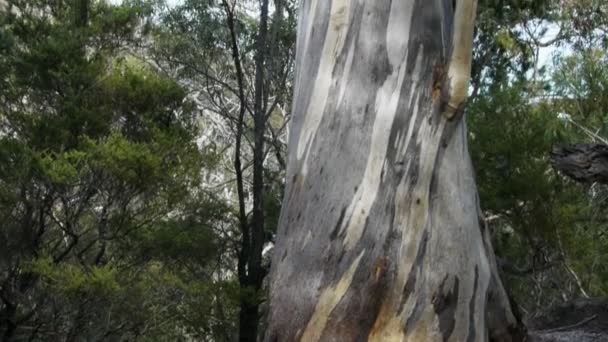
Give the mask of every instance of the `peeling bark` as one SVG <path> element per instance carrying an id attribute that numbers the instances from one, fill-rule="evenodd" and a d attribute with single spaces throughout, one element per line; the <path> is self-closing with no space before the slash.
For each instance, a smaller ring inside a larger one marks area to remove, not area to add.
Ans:
<path id="1" fill-rule="evenodd" d="M 303 0 L 300 9 L 292 126 L 289 144 L 286 189 L 271 274 L 269 325 L 265 341 L 515 341 L 524 336 L 499 277 L 488 233 L 482 223 L 472 165 L 469 157 L 463 108 L 470 69 L 470 51 L 476 0 L 405 0 L 401 1 Z"/>

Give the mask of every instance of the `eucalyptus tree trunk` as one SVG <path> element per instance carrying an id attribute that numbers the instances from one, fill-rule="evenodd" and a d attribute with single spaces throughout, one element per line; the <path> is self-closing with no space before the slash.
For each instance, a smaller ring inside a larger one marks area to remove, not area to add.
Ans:
<path id="1" fill-rule="evenodd" d="M 302 0 L 297 45 L 296 75 L 286 188 L 271 275 L 269 325 L 265 341 L 513 341 L 521 339 L 523 334 L 498 275 L 493 252 L 479 207 L 474 174 L 468 151 L 463 109 L 470 74 L 475 0 Z"/>

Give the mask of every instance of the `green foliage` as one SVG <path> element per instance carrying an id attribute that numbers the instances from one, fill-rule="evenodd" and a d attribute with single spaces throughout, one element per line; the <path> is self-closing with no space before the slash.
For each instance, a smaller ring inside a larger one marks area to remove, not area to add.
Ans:
<path id="1" fill-rule="evenodd" d="M 557 2 L 545 0 L 528 1 L 480 0 L 478 4 L 478 8 L 473 55 L 474 61 L 472 67 L 472 85 L 474 94 L 488 90 L 493 87 L 502 86 L 512 80 L 525 81 L 527 73 L 534 67 L 534 46 L 530 43 L 526 33 L 522 28 L 540 21 L 555 21 L 559 16 L 559 7 Z"/>
<path id="2" fill-rule="evenodd" d="M 49 285 L 63 292 L 68 296 L 74 295 L 83 292 L 91 293 L 97 296 L 112 296 L 121 288 L 116 278 L 118 271 L 113 265 L 92 266 L 92 268 L 85 271 L 84 269 L 76 265 L 63 263 L 59 264 L 53 262 L 52 258 L 41 258 L 33 261 L 23 268 L 26 270 L 44 278 Z"/>
<path id="3" fill-rule="evenodd" d="M 601 136 L 608 136 L 606 121 L 608 117 L 608 99 L 605 95 L 605 90 L 608 86 L 608 55 L 605 50 L 594 48 L 579 51 L 575 55 L 560 56 L 555 60 L 556 66 L 552 81 L 553 85 L 553 94 L 560 99 L 560 108 L 563 113 L 570 115 L 572 119 L 588 127 L 592 127 Z M 579 130 L 576 138 L 585 139 L 584 132 Z"/>
<path id="4" fill-rule="evenodd" d="M 251 10 L 259 8 L 256 2 L 246 1 L 230 3 L 229 10 L 224 7 L 224 3 L 204 0 L 187 0 L 163 12 L 160 17 L 162 24 L 154 29 L 155 44 L 151 52 L 155 61 L 169 70 L 196 95 L 205 111 L 201 119 L 204 132 L 203 146 L 210 151 L 223 151 L 216 160 L 222 167 L 216 170 L 205 170 L 206 176 L 216 183 L 215 189 L 222 193 L 235 220 L 230 231 L 232 264 L 228 266 L 234 278 L 238 275 L 239 287 L 234 287 L 233 299 L 241 306 L 259 305 L 263 301 L 265 288 L 260 290 L 262 278 L 269 261 L 265 255 L 261 268 L 256 263 L 262 258 L 260 249 L 251 249 L 272 240 L 277 228 L 283 191 L 285 160 L 286 110 L 290 105 L 290 80 L 293 68 L 295 37 L 295 1 L 275 1 L 269 18 L 268 38 L 261 50 L 256 43 L 259 26 L 259 16 Z M 254 190 L 253 178 L 254 158 L 254 128 L 253 115 L 256 73 L 255 58 L 260 55 L 264 56 L 265 62 L 263 93 L 262 106 L 267 112 L 263 170 L 263 232 L 259 232 L 251 208 Z M 242 194 L 237 190 L 236 173 L 240 173 L 242 184 Z M 241 170 L 233 169 L 237 153 L 241 161 Z M 239 128 L 239 115 L 244 110 L 243 126 Z M 237 137 L 243 140 L 237 152 L 236 143 Z M 238 58 L 234 57 L 233 45 L 238 51 Z M 240 216 L 240 204 L 246 212 Z"/>
<path id="5" fill-rule="evenodd" d="M 227 298 L 231 287 L 216 270 L 222 244 L 216 228 L 231 225 L 229 210 L 217 197 L 203 188 L 201 170 L 215 165 L 217 151 L 200 150 L 196 142 L 199 133 L 196 112 L 183 87 L 147 65 L 136 54 L 130 58 L 123 52 L 136 46 L 144 36 L 141 24 L 152 9 L 149 5 L 130 2 L 117 6 L 99 2 L 92 2 L 86 26 L 75 25 L 73 1 L 26 1 L 11 0 L 14 11 L 0 17 L 0 70 L 3 75 L 0 88 L 0 222 L 0 333 L 17 340 L 133 340 L 174 341 L 188 337 L 204 341 L 229 331 L 235 314 Z"/>
<path id="6" fill-rule="evenodd" d="M 553 170 L 550 163 L 550 151 L 554 144 L 579 142 L 593 139 L 587 132 L 604 134 L 604 102 L 607 98 L 602 85 L 608 78 L 608 65 L 600 63 L 606 55 L 600 56 L 597 51 L 583 51 L 575 55 L 558 59 L 550 86 L 545 88 L 551 92 L 531 99 L 527 82 L 517 82 L 493 88 L 472 100 L 469 107 L 469 120 L 471 153 L 475 165 L 482 206 L 488 217 L 494 234 L 496 253 L 504 260 L 522 272 L 506 272 L 505 276 L 518 301 L 529 315 L 549 305 L 581 295 L 583 290 L 590 295 L 606 297 L 606 264 L 608 260 L 603 252 L 608 241 L 605 235 L 605 191 L 601 186 L 585 187 L 574 183 Z"/>

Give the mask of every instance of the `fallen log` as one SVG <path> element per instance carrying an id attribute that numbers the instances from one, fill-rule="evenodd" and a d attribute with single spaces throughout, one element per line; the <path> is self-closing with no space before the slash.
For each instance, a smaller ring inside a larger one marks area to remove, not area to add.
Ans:
<path id="1" fill-rule="evenodd" d="M 587 183 L 597 182 L 599 183 L 608 184 L 608 145 L 592 143 L 581 143 L 579 144 L 560 146 L 554 146 L 550 154 L 553 167 L 567 176 L 577 181 Z"/>
<path id="2" fill-rule="evenodd" d="M 527 320 L 526 324 L 528 328 L 530 342 L 608 342 L 608 300 L 596 298 L 590 299 L 578 299 L 555 307 L 542 314 L 537 317 Z"/>

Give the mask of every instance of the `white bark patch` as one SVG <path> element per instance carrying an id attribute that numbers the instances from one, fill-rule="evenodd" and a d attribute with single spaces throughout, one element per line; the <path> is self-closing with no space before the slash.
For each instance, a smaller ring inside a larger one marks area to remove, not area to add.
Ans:
<path id="1" fill-rule="evenodd" d="M 302 244 L 301 249 L 303 250 L 308 244 L 308 243 L 312 241 L 312 234 L 311 230 L 309 230 Z"/>
<path id="2" fill-rule="evenodd" d="M 346 61 L 345 67 L 340 86 L 338 98 L 338 103 L 339 105 L 342 101 L 346 92 L 350 78 L 350 74 L 354 58 L 354 53 L 356 40 L 354 38 L 351 42 Z"/>
<path id="3" fill-rule="evenodd" d="M 332 74 L 337 58 L 342 51 L 348 27 L 349 21 L 350 0 L 333 0 L 330 12 L 330 19 L 323 47 L 321 60 L 316 80 L 314 82 L 311 100 L 307 109 L 304 114 L 305 117 L 297 146 L 297 159 L 305 158 L 301 173 L 304 178 L 307 172 L 307 161 L 310 144 L 315 135 L 323 116 L 333 79 Z M 309 42 L 313 27 L 309 25 L 305 44 L 302 48 L 304 51 L 310 49 Z M 311 8 L 316 9 L 316 1 L 314 1 Z M 312 17 L 308 22 L 315 22 Z M 314 16 L 315 11 L 311 11 Z"/>
<path id="4" fill-rule="evenodd" d="M 404 37 L 410 37 L 410 30 L 413 11 L 414 1 L 392 1 L 387 29 L 386 43 L 389 60 L 392 66 L 399 65 L 407 53 L 407 42 L 403 42 Z"/>
<path id="5" fill-rule="evenodd" d="M 346 236 L 344 242 L 346 250 L 351 250 L 360 238 L 363 232 L 366 220 L 375 201 L 380 185 L 382 169 L 389 145 L 390 134 L 397 111 L 398 106 L 401 95 L 401 90 L 404 80 L 406 72 L 406 59 L 404 59 L 396 74 L 390 75 L 377 93 L 375 107 L 377 110 L 372 133 L 371 145 L 366 167 L 362 180 L 354 199 L 347 211 L 350 216 L 346 230 Z"/>
<path id="6" fill-rule="evenodd" d="M 401 95 L 401 90 L 405 77 L 408 54 L 407 47 L 407 42 L 397 41 L 409 36 L 409 29 L 411 21 L 413 2 L 396 1 L 392 3 L 391 13 L 386 37 L 389 60 L 394 69 L 393 74 L 388 77 L 376 95 L 375 107 L 376 115 L 372 132 L 371 144 L 365 171 L 362 180 L 353 199 L 347 210 L 346 217 L 349 217 L 339 231 L 346 229 L 344 244 L 346 250 L 351 250 L 360 238 L 363 232 L 366 220 L 380 188 L 381 176 L 389 146 L 389 139 Z M 421 48 L 416 65 L 420 63 L 422 56 Z"/>
<path id="7" fill-rule="evenodd" d="M 301 341 L 319 341 L 322 333 L 327 323 L 328 318 L 334 309 L 338 304 L 350 286 L 354 275 L 365 252 L 364 249 L 355 260 L 336 285 L 324 289 L 320 296 L 311 319 L 308 323 L 300 340 Z"/>
<path id="8" fill-rule="evenodd" d="M 419 96 L 415 98 L 412 112 L 408 126 L 408 130 L 405 136 L 405 140 L 399 146 L 397 151 L 398 155 L 402 157 L 406 154 L 408 146 L 412 137 L 415 124 L 417 118 L 419 113 Z M 414 92 L 414 88 L 412 88 L 412 96 Z M 410 107 L 412 107 L 412 104 L 410 100 Z"/>
<path id="9" fill-rule="evenodd" d="M 464 103 L 468 93 L 468 88 L 471 69 L 472 56 L 473 34 L 477 4 L 477 0 L 460 0 L 456 2 L 456 11 L 454 17 L 454 30 L 452 43 L 453 49 L 448 70 L 448 77 L 450 86 L 448 106 L 444 114 L 447 118 L 451 118 L 459 107 Z"/>

